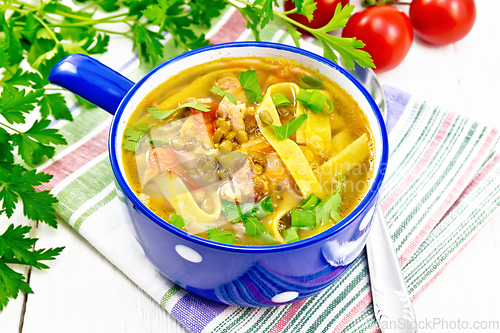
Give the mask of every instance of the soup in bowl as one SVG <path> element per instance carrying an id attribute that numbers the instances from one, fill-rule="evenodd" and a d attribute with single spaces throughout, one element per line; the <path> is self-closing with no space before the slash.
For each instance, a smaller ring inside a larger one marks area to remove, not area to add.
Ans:
<path id="1" fill-rule="evenodd" d="M 373 100 L 360 83 L 341 68 L 326 59 L 300 49 L 279 44 L 254 42 L 215 45 L 189 52 L 160 65 L 135 84 L 88 57 L 76 54 L 63 59 L 51 72 L 50 80 L 77 93 L 115 114 L 109 137 L 109 153 L 118 191 L 123 200 L 135 234 L 146 255 L 163 275 L 187 290 L 214 301 L 241 306 L 272 306 L 304 299 L 324 289 L 343 273 L 360 253 L 367 239 L 387 159 L 387 135 L 380 112 Z"/>

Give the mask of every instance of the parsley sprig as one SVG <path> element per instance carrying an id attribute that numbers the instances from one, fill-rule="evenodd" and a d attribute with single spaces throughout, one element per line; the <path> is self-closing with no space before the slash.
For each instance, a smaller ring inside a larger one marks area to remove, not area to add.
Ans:
<path id="1" fill-rule="evenodd" d="M 34 293 L 23 275 L 13 270 L 9 265 L 15 264 L 18 265 L 26 265 L 34 267 L 38 269 L 45 269 L 50 268 L 42 261 L 53 260 L 63 249 L 63 247 L 44 249 L 33 250 L 37 238 L 26 237 L 31 228 L 28 226 L 16 226 L 10 225 L 4 233 L 0 237 L 0 285 L 4 287 L 0 289 L 0 312 L 6 306 L 10 298 L 17 298 L 19 291 L 27 293 Z"/>

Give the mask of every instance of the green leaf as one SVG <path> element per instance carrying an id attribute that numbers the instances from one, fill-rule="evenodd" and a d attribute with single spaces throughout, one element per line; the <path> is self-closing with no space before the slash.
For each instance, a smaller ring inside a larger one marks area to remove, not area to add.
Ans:
<path id="1" fill-rule="evenodd" d="M 296 47 L 300 48 L 300 39 L 302 34 L 298 31 L 296 27 L 292 26 L 291 24 L 284 20 L 282 20 L 282 21 L 287 29 L 294 42 Z"/>
<path id="2" fill-rule="evenodd" d="M 262 6 L 262 8 L 260 12 L 261 22 L 260 29 L 264 28 L 269 22 L 274 20 L 274 15 L 273 6 L 279 7 L 277 0 L 255 0 L 253 6 L 258 6 L 258 5 Z"/>
<path id="3" fill-rule="evenodd" d="M 342 201 L 340 194 L 337 192 L 333 194 L 322 200 L 320 204 L 313 210 L 316 215 L 316 225 L 325 224 L 329 222 L 330 217 L 337 222 L 341 221 L 341 217 L 338 211 L 339 211 Z"/>
<path id="4" fill-rule="evenodd" d="M 136 141 L 124 140 L 122 144 L 122 148 L 130 151 L 135 152 L 137 144 L 137 142 Z"/>
<path id="5" fill-rule="evenodd" d="M 72 114 L 68 108 L 65 100 L 61 93 L 56 93 L 54 94 L 45 94 L 42 98 L 38 103 L 40 107 L 40 112 L 43 117 L 47 117 L 51 115 L 56 119 L 73 120 Z"/>
<path id="6" fill-rule="evenodd" d="M 255 70 L 248 70 L 248 71 L 240 73 L 239 80 L 242 86 L 246 93 L 247 98 L 249 103 L 259 102 L 263 100 L 261 89 L 258 82 L 258 75 Z"/>
<path id="7" fill-rule="evenodd" d="M 19 291 L 27 293 L 33 293 L 32 289 L 30 288 L 23 275 L 14 271 L 8 264 L 14 264 L 29 265 L 39 269 L 45 269 L 49 267 L 41 261 L 53 260 L 59 255 L 63 248 L 40 249 L 33 252 L 32 248 L 38 239 L 26 237 L 31 228 L 30 226 L 15 226 L 12 223 L 0 237 L 0 285 L 4 286 L 0 290 L 0 312 L 6 304 L 7 305 L 9 298 L 17 298 Z"/>
<path id="8" fill-rule="evenodd" d="M 280 126 L 272 125 L 271 125 L 274 130 L 277 137 L 279 141 L 286 139 L 297 131 L 305 120 L 307 119 L 307 115 L 305 114 L 301 114 L 301 115 L 292 120 L 286 124 Z"/>
<path id="9" fill-rule="evenodd" d="M 253 217 L 244 216 L 243 219 L 247 235 L 251 237 L 255 238 L 264 242 L 271 245 L 276 243 L 276 240 L 272 237 L 270 233 L 267 229 L 257 218 Z"/>
<path id="10" fill-rule="evenodd" d="M 297 5 L 298 1 L 295 2 L 298 12 L 298 13 L 303 15 L 311 22 L 313 18 L 314 13 L 317 8 L 317 3 L 313 0 L 306 0 L 301 3 L 300 9 Z M 322 14 L 317 14 L 320 15 Z"/>
<path id="11" fill-rule="evenodd" d="M 349 19 L 350 18 L 355 7 L 355 5 L 347 5 L 343 7 L 341 3 L 338 3 L 333 16 L 331 20 L 324 26 L 318 29 L 314 29 L 315 31 L 322 32 L 328 32 L 345 27 Z"/>
<path id="12" fill-rule="evenodd" d="M 49 181 L 53 176 L 42 172 L 36 172 L 36 170 L 27 170 L 19 165 L 14 165 L 10 171 L 0 168 L 0 185 L 4 187 L 0 191 L 0 201 L 2 201 L 2 209 L 8 217 L 12 216 L 15 205 L 20 197 L 24 205 L 24 212 L 27 217 L 35 221 L 40 221 L 48 224 L 55 228 L 57 224 L 52 205 L 58 200 L 48 191 L 35 192 L 35 187 Z"/>
<path id="13" fill-rule="evenodd" d="M 258 218 L 261 218 L 273 212 L 274 212 L 274 207 L 272 201 L 272 197 L 270 196 L 257 203 L 252 209 L 251 214 L 252 215 Z"/>
<path id="14" fill-rule="evenodd" d="M 28 71 L 24 71 L 19 67 L 14 74 L 7 79 L 4 72 L 4 77 L 2 80 L 6 85 L 13 86 L 24 86 L 33 88 L 37 89 L 42 87 L 38 86 L 43 82 L 41 76 L 37 73 Z"/>
<path id="15" fill-rule="evenodd" d="M 88 49 L 87 52 L 89 54 L 101 54 L 107 52 L 107 48 L 109 43 L 109 39 L 110 39 L 109 35 L 98 34 L 95 36 L 97 36 L 95 40 L 95 44 L 93 44 L 92 48 Z"/>
<path id="16" fill-rule="evenodd" d="M 50 125 L 50 120 L 46 119 L 42 119 L 40 120 L 35 120 L 35 121 L 29 130 L 25 131 L 24 134 L 33 138 L 39 142 L 43 144 L 49 144 L 64 145 L 68 143 L 66 141 L 61 134 L 59 134 L 57 129 L 49 128 L 51 129 L 46 128 Z"/>
<path id="17" fill-rule="evenodd" d="M 234 244 L 237 240 L 235 236 L 230 232 L 223 231 L 219 229 L 215 228 L 207 228 L 207 236 L 209 240 L 221 243 L 230 244 Z"/>
<path id="18" fill-rule="evenodd" d="M 124 135 L 128 140 L 136 142 L 140 140 L 144 135 L 141 131 L 138 131 L 127 128 L 124 132 Z"/>
<path id="19" fill-rule="evenodd" d="M 26 293 L 33 293 L 33 292 L 28 283 L 25 281 L 25 277 L 20 273 L 16 272 L 8 266 L 0 259 L 0 284 L 4 287 L 0 289 L 0 312 L 8 303 L 10 298 L 16 299 L 18 295 L 19 291 Z"/>
<path id="20" fill-rule="evenodd" d="M 186 222 L 182 217 L 174 213 L 170 215 L 170 217 L 168 222 L 178 228 L 181 229 L 185 226 Z"/>
<path id="21" fill-rule="evenodd" d="M 19 64 L 24 58 L 23 53 L 23 49 L 20 42 L 19 37 L 15 31 L 10 25 L 5 19 L 5 13 L 2 11 L 0 11 L 0 26 L 3 32 L 4 38 L 3 40 L 2 57 L 7 57 L 10 64 L 13 65 Z"/>
<path id="22" fill-rule="evenodd" d="M 156 108 L 147 108 L 147 112 L 151 114 L 151 116 L 150 117 L 154 119 L 158 119 L 162 120 L 173 114 L 175 112 L 180 109 L 189 107 L 204 112 L 209 112 L 211 107 L 198 101 L 190 101 L 192 102 L 185 103 L 172 110 L 160 110 Z"/>
<path id="23" fill-rule="evenodd" d="M 209 90 L 209 91 L 217 95 L 222 97 L 222 98 L 226 97 L 229 101 L 230 102 L 235 105 L 237 104 L 237 100 L 235 96 L 220 89 L 214 86 Z"/>
<path id="24" fill-rule="evenodd" d="M 43 90 L 37 90 L 26 92 L 24 89 L 20 90 L 14 87 L 5 87 L 0 97 L 0 114 L 10 123 L 25 123 L 25 117 L 22 113 L 27 113 L 35 108 L 34 104 L 38 102 L 38 98 L 42 96 L 44 92 Z"/>
<path id="25" fill-rule="evenodd" d="M 247 24 L 247 26 L 246 24 L 247 29 L 251 29 L 254 35 L 256 41 L 260 41 L 260 34 L 259 25 L 261 18 L 258 10 L 250 5 L 246 5 L 245 7 L 237 7 L 237 8 L 240 12 L 245 20 Z"/>
<path id="26" fill-rule="evenodd" d="M 55 151 L 54 147 L 47 145 L 50 144 L 66 144 L 66 140 L 59 134 L 57 129 L 49 129 L 45 128 L 50 124 L 50 121 L 46 119 L 39 120 L 41 121 L 36 120 L 30 129 L 25 132 L 21 132 L 11 136 L 12 140 L 14 146 L 18 146 L 18 153 L 29 166 L 33 166 L 41 161 L 44 156 L 49 158 L 53 156 Z"/>
<path id="27" fill-rule="evenodd" d="M 145 25 L 139 24 L 138 25 L 134 25 L 132 29 L 133 35 L 134 50 L 136 50 L 141 60 L 147 63 L 151 62 L 155 65 L 163 56 L 163 44 L 159 41 L 165 38 L 160 34 L 147 29 Z"/>

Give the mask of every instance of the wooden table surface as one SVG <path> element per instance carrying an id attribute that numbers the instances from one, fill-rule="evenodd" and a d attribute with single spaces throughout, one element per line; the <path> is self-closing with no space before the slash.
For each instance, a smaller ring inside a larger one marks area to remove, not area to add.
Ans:
<path id="1" fill-rule="evenodd" d="M 67 246 L 59 258 L 50 264 L 51 269 L 42 271 L 34 270 L 29 274 L 30 285 L 36 294 L 26 296 L 21 294 L 17 300 L 12 300 L 0 315 L 0 332 L 5 333 L 21 332 L 25 333 L 130 332 L 146 332 L 157 333 L 187 332 L 173 318 L 66 224 L 61 222 L 57 230 L 42 225 L 32 233 L 40 239 L 36 247 Z M 477 18 L 474 28 L 466 38 L 456 44 L 440 47 L 428 46 L 416 38 L 406 59 L 395 69 L 378 76 L 383 83 L 440 103 L 447 108 L 500 128 L 500 109 L 497 101 L 500 94 L 500 47 L 498 35 L 500 31 L 500 0 L 477 0 Z M 445 270 L 441 276 L 414 302 L 417 319 L 422 327 L 418 332 L 454 332 L 430 323 L 447 323 L 468 322 L 469 328 L 475 321 L 500 322 L 500 248 L 500 216 L 496 216 L 470 243 Z M 0 218 L 0 231 L 11 222 L 28 224 L 18 211 L 9 221 L 3 214 Z M 500 332 L 498 328 L 479 332 Z M 359 4 L 360 0 L 350 0 L 354 4 Z"/>

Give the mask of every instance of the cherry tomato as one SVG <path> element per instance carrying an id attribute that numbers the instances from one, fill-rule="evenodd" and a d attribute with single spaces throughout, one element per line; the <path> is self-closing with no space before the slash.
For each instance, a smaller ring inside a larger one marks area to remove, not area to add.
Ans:
<path id="1" fill-rule="evenodd" d="M 442 45 L 453 43 L 460 40 L 468 34 L 474 25 L 476 17 L 476 6 L 474 0 L 412 0 L 410 7 L 409 14 L 417 35 L 423 40 L 431 44 Z"/>
<path id="2" fill-rule="evenodd" d="M 376 67 L 374 70 L 377 72 L 387 71 L 395 67 L 403 61 L 411 46 L 413 39 L 413 29 L 412 24 L 408 16 L 394 7 L 387 5 L 373 6 L 352 15 L 343 30 L 342 37 L 355 37 L 366 44 L 363 49 L 371 55 Z"/>
<path id="3" fill-rule="evenodd" d="M 343 7 L 349 4 L 349 0 L 314 0 L 317 6 L 316 10 L 313 13 L 313 19 L 310 23 L 306 16 L 299 14 L 293 14 L 287 15 L 292 19 L 308 27 L 317 29 L 324 26 L 330 21 L 334 14 L 337 4 L 341 3 Z M 284 2 L 285 11 L 289 11 L 295 8 L 294 1 L 288 0 Z M 298 29 L 303 32 L 302 29 Z"/>

